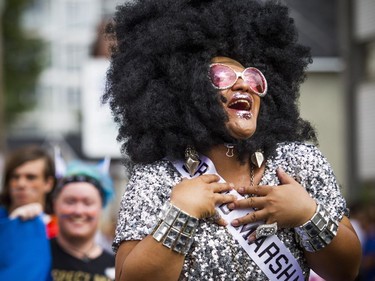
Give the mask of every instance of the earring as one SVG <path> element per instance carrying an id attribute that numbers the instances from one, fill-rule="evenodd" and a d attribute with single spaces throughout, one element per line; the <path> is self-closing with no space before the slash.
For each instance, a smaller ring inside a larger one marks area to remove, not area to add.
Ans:
<path id="1" fill-rule="evenodd" d="M 226 143 L 224 144 L 227 148 L 226 156 L 230 158 L 234 156 L 234 145 L 229 143 Z"/>
<path id="2" fill-rule="evenodd" d="M 259 151 L 254 152 L 251 157 L 251 162 L 259 168 L 261 167 L 264 161 L 264 156 L 262 152 L 262 151 L 259 150 Z"/>
<path id="3" fill-rule="evenodd" d="M 185 166 L 191 177 L 193 177 L 198 168 L 200 162 L 199 159 L 198 154 L 195 149 L 191 146 L 190 145 L 186 148 L 185 153 Z"/>

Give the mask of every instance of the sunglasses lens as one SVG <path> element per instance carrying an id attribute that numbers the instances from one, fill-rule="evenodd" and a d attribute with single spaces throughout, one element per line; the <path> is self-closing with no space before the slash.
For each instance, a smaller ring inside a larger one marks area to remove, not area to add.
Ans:
<path id="1" fill-rule="evenodd" d="M 221 65 L 215 64 L 210 66 L 210 78 L 212 83 L 216 88 L 221 89 L 227 88 L 229 87 L 236 81 L 237 77 L 235 72 L 230 68 L 224 65 Z"/>
<path id="2" fill-rule="evenodd" d="M 259 94 L 261 94 L 265 93 L 266 89 L 266 82 L 264 77 L 260 72 L 260 71 L 254 68 L 248 68 L 244 71 L 244 75 L 247 82 L 250 86 L 253 91 Z"/>

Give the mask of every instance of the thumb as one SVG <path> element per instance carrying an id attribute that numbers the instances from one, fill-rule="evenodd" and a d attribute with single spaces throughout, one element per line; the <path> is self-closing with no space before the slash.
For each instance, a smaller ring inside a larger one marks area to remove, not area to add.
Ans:
<path id="1" fill-rule="evenodd" d="M 291 184 L 296 182 L 294 178 L 288 174 L 280 167 L 278 167 L 277 170 L 277 175 L 281 184 Z"/>

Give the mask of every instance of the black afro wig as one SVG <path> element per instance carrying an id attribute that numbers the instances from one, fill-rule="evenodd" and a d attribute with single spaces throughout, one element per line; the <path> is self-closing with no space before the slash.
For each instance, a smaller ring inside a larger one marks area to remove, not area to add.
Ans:
<path id="1" fill-rule="evenodd" d="M 305 69 L 311 61 L 310 49 L 297 43 L 297 32 L 287 7 L 277 1 L 229 0 L 140 0 L 127 3 L 118 7 L 110 30 L 115 40 L 108 76 L 107 88 L 103 100 L 109 103 L 116 121 L 119 125 L 118 141 L 122 142 L 122 150 L 132 163 L 149 163 L 165 157 L 174 158 L 182 158 L 186 147 L 191 144 L 199 151 L 203 153 L 216 144 L 227 142 L 235 143 L 243 158 L 255 151 L 261 149 L 267 157 L 272 156 L 278 142 L 290 141 L 316 141 L 315 132 L 311 125 L 300 117 L 298 106 L 299 86 L 305 77 Z M 217 90 L 212 87 L 207 76 L 210 61 L 216 56 L 226 56 L 239 61 L 242 65 L 256 67 L 263 72 L 268 82 L 268 94 L 262 98 L 256 133 L 248 140 L 234 140 L 229 137 L 225 125 L 227 117 L 222 107 Z"/>

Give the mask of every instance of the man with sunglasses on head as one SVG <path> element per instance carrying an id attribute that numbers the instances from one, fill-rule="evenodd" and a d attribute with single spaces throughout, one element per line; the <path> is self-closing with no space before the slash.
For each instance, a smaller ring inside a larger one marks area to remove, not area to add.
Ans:
<path id="1" fill-rule="evenodd" d="M 298 106 L 299 85 L 304 80 L 306 66 L 311 62 L 310 49 L 297 43 L 297 32 L 286 6 L 277 1 L 237 0 L 232 1 L 222 0 L 140 0 L 118 7 L 113 24 L 109 29 L 117 39 L 108 74 L 108 86 L 104 98 L 110 105 L 113 113 L 120 126 L 118 140 L 122 141 L 127 163 L 131 175 L 123 196 L 113 245 L 116 252 L 116 280 L 307 280 L 311 268 L 326 280 L 354 280 L 358 272 L 361 252 L 358 239 L 350 223 L 346 203 L 329 163 L 316 146 L 308 143 L 317 143 L 315 132 L 310 123 L 300 117 Z"/>

